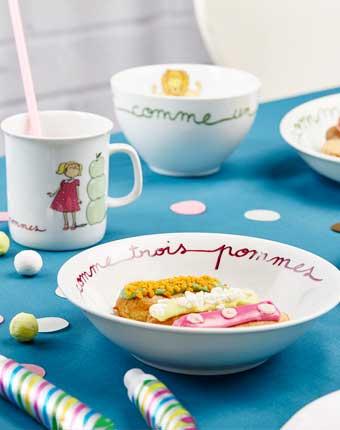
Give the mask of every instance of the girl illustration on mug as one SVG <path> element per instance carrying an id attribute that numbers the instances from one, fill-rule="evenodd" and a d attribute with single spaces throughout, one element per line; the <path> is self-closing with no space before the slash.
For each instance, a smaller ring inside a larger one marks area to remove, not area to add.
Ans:
<path id="1" fill-rule="evenodd" d="M 74 161 L 69 161 L 60 163 L 56 172 L 59 175 L 64 175 L 67 179 L 62 180 L 58 189 L 54 192 L 48 192 L 47 195 L 54 198 L 50 206 L 50 208 L 58 212 L 63 212 L 64 224 L 63 230 L 75 230 L 77 227 L 81 227 L 87 224 L 77 225 L 76 218 L 76 213 L 80 211 L 80 206 L 82 203 L 79 197 L 79 189 L 80 181 L 76 178 L 82 175 L 82 164 Z M 68 214 L 71 214 L 72 220 L 72 224 L 70 228 Z"/>

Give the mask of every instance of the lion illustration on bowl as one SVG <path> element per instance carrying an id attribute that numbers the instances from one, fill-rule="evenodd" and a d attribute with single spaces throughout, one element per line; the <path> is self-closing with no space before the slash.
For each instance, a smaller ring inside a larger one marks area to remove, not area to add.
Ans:
<path id="1" fill-rule="evenodd" d="M 163 95 L 179 97 L 180 96 L 199 96 L 203 87 L 199 81 L 195 81 L 195 89 L 190 89 L 190 79 L 189 75 L 186 71 L 182 70 L 173 70 L 169 69 L 162 75 L 161 82 L 161 91 L 159 92 L 156 83 L 152 87 L 152 93 L 158 95 Z"/>

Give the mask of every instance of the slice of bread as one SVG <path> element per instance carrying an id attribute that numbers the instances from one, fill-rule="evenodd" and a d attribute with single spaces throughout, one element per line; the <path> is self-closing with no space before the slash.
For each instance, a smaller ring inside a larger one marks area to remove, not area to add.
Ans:
<path id="1" fill-rule="evenodd" d="M 326 142 L 321 149 L 321 152 L 327 155 L 329 155 L 333 156 L 340 157 L 340 137 L 336 138 L 333 138 L 329 140 L 326 141 Z"/>

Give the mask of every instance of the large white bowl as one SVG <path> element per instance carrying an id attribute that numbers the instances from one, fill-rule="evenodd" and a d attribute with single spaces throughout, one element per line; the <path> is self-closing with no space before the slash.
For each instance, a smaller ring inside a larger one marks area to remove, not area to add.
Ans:
<path id="1" fill-rule="evenodd" d="M 222 234 L 192 233 L 174 233 L 136 237 L 111 242 L 79 253 L 64 264 L 58 275 L 58 284 L 68 299 L 83 311 L 100 332 L 112 341 L 130 352 L 140 360 L 155 367 L 175 372 L 193 374 L 218 374 L 238 372 L 257 366 L 292 343 L 311 327 L 314 320 L 336 306 L 339 300 L 339 271 L 327 261 L 306 251 L 280 243 L 257 238 Z M 270 299 L 283 311 L 288 313 L 291 318 L 289 322 L 272 325 L 229 329 L 206 329 L 176 328 L 132 321 L 113 315 L 112 307 L 125 283 L 132 281 L 158 278 L 187 274 L 198 275 L 205 274 L 216 276 L 231 286 L 254 289 L 262 299 Z"/>
<path id="2" fill-rule="evenodd" d="M 332 156 L 326 155 L 320 152 L 321 148 L 325 142 L 325 138 L 327 129 L 337 124 L 340 114 L 340 94 L 336 94 L 315 99 L 306 103 L 301 104 L 287 113 L 283 118 L 280 124 L 280 131 L 282 136 L 290 146 L 296 150 L 309 166 L 322 175 L 334 180 L 340 183 L 340 158 Z"/>
<path id="3" fill-rule="evenodd" d="M 246 72 L 234 69 L 209 65 L 189 64 L 162 64 L 133 68 L 120 72 L 112 77 L 111 82 L 114 99 L 115 111 L 118 121 L 129 141 L 138 151 L 152 170 L 158 173 L 174 176 L 202 176 L 217 172 L 224 161 L 244 137 L 249 130 L 254 120 L 258 104 L 258 92 L 260 84 L 256 77 Z M 161 75 L 168 69 L 178 69 L 187 71 L 190 77 L 191 87 L 198 81 L 202 83 L 202 92 L 200 96 L 183 97 L 154 95 L 151 90 L 153 84 L 157 84 L 160 90 Z"/>

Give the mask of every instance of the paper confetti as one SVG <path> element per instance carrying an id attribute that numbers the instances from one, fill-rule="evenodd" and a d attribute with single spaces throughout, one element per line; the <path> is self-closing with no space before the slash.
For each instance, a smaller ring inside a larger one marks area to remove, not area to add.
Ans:
<path id="1" fill-rule="evenodd" d="M 271 222 L 279 220 L 281 216 L 278 212 L 270 210 L 261 209 L 257 209 L 255 210 L 250 210 L 244 213 L 244 215 L 247 219 L 255 221 L 267 222 Z"/>
<path id="2" fill-rule="evenodd" d="M 0 316 L 0 323 L 1 325 L 4 321 L 5 319 L 1 314 Z"/>
<path id="3" fill-rule="evenodd" d="M 174 213 L 184 215 L 198 215 L 204 213 L 206 210 L 206 205 L 202 202 L 195 200 L 189 200 L 187 201 L 183 201 L 177 202 L 171 205 L 170 208 Z"/>
<path id="4" fill-rule="evenodd" d="M 9 220 L 9 216 L 8 212 L 0 212 L 0 222 L 8 222 Z"/>
<path id="5" fill-rule="evenodd" d="M 46 373 L 45 369 L 40 366 L 34 364 L 22 363 L 24 364 L 20 364 L 28 370 L 42 377 L 43 377 L 47 374 Z"/>
<path id="6" fill-rule="evenodd" d="M 66 320 L 62 318 L 56 317 L 45 317 L 43 318 L 38 318 L 39 333 L 47 333 L 59 331 L 64 329 L 69 326 L 69 322 Z"/>

